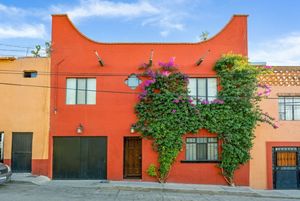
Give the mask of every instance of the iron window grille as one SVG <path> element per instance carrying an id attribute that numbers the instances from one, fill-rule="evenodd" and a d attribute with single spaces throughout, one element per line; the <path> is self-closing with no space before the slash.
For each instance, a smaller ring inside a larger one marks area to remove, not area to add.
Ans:
<path id="1" fill-rule="evenodd" d="M 300 120 L 300 97 L 279 97 L 279 116 L 280 120 Z"/>
<path id="2" fill-rule="evenodd" d="M 210 138 L 205 137 L 201 137 L 199 138 L 186 138 L 186 161 L 218 161 L 218 139 L 214 137 L 208 137 Z"/>

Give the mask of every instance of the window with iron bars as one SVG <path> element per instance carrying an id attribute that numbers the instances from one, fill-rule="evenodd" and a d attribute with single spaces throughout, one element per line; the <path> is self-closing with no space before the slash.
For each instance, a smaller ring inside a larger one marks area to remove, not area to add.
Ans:
<path id="1" fill-rule="evenodd" d="M 217 161 L 218 159 L 218 139 L 214 137 L 199 137 L 197 138 L 186 138 L 186 161 Z"/>
<path id="2" fill-rule="evenodd" d="M 300 120 L 300 97 L 279 97 L 279 116 L 280 120 Z"/>

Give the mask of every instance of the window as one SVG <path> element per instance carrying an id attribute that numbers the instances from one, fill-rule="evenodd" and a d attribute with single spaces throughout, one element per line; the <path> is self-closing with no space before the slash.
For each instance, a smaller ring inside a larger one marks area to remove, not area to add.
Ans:
<path id="1" fill-rule="evenodd" d="M 214 161 L 218 160 L 218 142 L 217 138 L 206 138 L 202 137 L 200 138 L 186 138 L 186 160 L 189 161 Z"/>
<path id="2" fill-rule="evenodd" d="M 189 91 L 189 95 L 193 98 L 194 102 L 194 103 L 198 103 L 202 101 L 203 100 L 211 101 L 217 98 L 217 79 L 215 78 L 190 78 L 189 81 L 188 87 Z"/>
<path id="3" fill-rule="evenodd" d="M 96 79 L 94 78 L 67 78 L 66 87 L 66 104 L 96 104 Z"/>
<path id="4" fill-rule="evenodd" d="M 279 97 L 279 115 L 280 120 L 300 120 L 300 97 Z"/>
<path id="5" fill-rule="evenodd" d="M 298 149 L 300 148 L 296 147 L 273 147 L 273 152 L 275 159 L 273 162 L 275 163 L 277 167 L 284 167 L 284 169 L 288 168 L 289 167 L 293 167 L 297 166 L 297 160 L 299 151 Z"/>
<path id="6" fill-rule="evenodd" d="M 36 78 L 37 76 L 37 71 L 27 71 L 27 70 L 23 72 L 23 77 L 26 78 Z"/>
<path id="7" fill-rule="evenodd" d="M 132 89 L 136 89 L 136 88 L 141 82 L 141 81 L 135 74 L 131 74 L 125 81 L 126 84 Z"/>

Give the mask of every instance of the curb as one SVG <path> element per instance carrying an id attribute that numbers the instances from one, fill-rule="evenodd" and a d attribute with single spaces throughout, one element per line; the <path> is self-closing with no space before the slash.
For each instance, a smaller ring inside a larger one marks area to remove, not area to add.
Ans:
<path id="1" fill-rule="evenodd" d="M 295 199 L 299 201 L 300 197 L 288 197 L 281 195 L 283 196 L 277 195 L 279 196 L 269 195 L 262 195 L 258 193 L 254 192 L 247 192 L 235 191 L 237 192 L 231 191 L 214 191 L 195 189 L 190 189 L 192 190 L 186 189 L 180 189 L 160 188 L 154 188 L 156 187 L 148 188 L 141 187 L 121 186 L 95 186 L 95 188 L 108 189 L 120 190 L 135 191 L 145 191 L 143 192 L 150 191 L 170 192 L 177 193 L 185 193 L 209 195 L 225 195 L 230 196 L 228 195 L 235 196 L 253 197 L 262 198 L 277 198 L 277 199 L 281 198 L 295 200 Z"/>
<path id="2" fill-rule="evenodd" d="M 204 195 L 214 195 L 235 196 L 253 197 L 258 198 L 272 198 L 281 199 L 300 200 L 300 197 L 296 197 L 283 195 L 265 195 L 258 193 L 254 191 L 244 192 L 246 191 L 239 191 L 217 190 L 210 190 L 202 189 L 204 190 L 198 189 L 188 189 L 170 188 L 162 186 L 160 187 L 147 187 L 131 186 L 119 185 L 107 183 L 108 185 L 104 183 L 101 183 L 90 186 L 88 186 L 80 185 L 78 186 L 70 184 L 71 185 L 61 185 L 65 187 L 65 186 L 73 188 L 88 188 L 103 189 L 112 190 L 139 191 L 143 192 L 156 191 L 162 192 L 181 193 L 186 193 Z M 39 182 L 24 180 L 18 180 L 12 179 L 11 182 L 16 183 L 29 183 L 33 185 L 41 186 L 46 185 L 52 181 Z M 57 184 L 58 187 L 61 184 Z"/>

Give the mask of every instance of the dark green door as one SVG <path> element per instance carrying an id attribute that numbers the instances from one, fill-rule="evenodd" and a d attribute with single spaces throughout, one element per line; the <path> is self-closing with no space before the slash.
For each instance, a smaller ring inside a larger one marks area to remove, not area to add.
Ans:
<path id="1" fill-rule="evenodd" d="M 273 147 L 273 183 L 274 189 L 299 189 L 300 187 L 300 167 L 299 163 L 300 157 L 300 148 L 298 147 Z"/>
<path id="2" fill-rule="evenodd" d="M 53 178 L 56 179 L 106 179 L 106 158 L 107 150 L 106 137 L 54 137 L 53 163 Z"/>
<path id="3" fill-rule="evenodd" d="M 19 133 L 13 132 L 12 137 L 12 168 L 13 172 L 31 172 L 32 154 L 32 133 Z"/>

